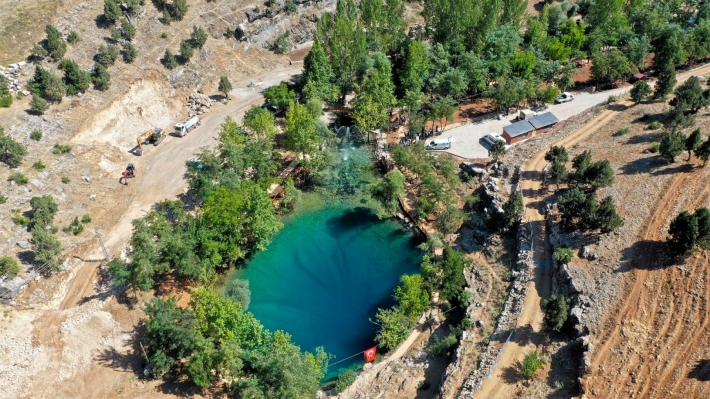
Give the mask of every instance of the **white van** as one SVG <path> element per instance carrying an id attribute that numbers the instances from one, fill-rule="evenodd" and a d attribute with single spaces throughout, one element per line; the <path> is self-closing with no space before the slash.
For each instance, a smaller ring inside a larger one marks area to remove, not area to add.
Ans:
<path id="1" fill-rule="evenodd" d="M 501 136 L 497 134 L 490 133 L 483 136 L 483 140 L 490 145 L 494 145 L 496 141 L 501 141 L 505 143 L 505 139 Z"/>
<path id="2" fill-rule="evenodd" d="M 450 148 L 451 146 L 452 141 L 449 137 L 448 139 L 434 139 L 427 143 L 426 148 L 432 150 L 446 150 Z"/>

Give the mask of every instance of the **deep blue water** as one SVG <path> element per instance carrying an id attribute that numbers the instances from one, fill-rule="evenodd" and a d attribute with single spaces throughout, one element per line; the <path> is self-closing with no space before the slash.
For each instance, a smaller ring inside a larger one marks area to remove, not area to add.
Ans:
<path id="1" fill-rule="evenodd" d="M 415 238 L 395 221 L 381 221 L 365 207 L 355 209 L 342 206 L 317 209 L 295 215 L 285 222 L 285 226 L 275 237 L 266 250 L 256 254 L 239 277 L 249 280 L 252 293 L 249 309 L 270 331 L 280 329 L 292 334 L 294 342 L 304 350 L 313 352 L 317 346 L 323 346 L 328 353 L 336 356 L 331 364 L 374 345 L 375 325 L 369 321 L 380 307 L 390 307 L 393 303 L 392 294 L 402 274 L 418 273 L 422 253 L 416 248 Z M 361 355 L 330 367 L 327 378 L 332 377 L 342 368 L 352 368 L 364 361 Z"/>

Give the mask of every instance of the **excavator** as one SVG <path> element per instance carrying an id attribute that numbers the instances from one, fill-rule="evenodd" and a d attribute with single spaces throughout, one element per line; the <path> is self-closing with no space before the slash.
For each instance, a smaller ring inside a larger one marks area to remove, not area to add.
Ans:
<path id="1" fill-rule="evenodd" d="M 119 180 L 119 183 L 121 183 L 125 185 L 128 185 L 128 178 L 132 178 L 135 177 L 135 167 L 133 163 L 129 163 L 125 170 L 122 174 L 122 176 Z"/>
<path id="2" fill-rule="evenodd" d="M 135 155 L 141 156 L 143 151 L 142 145 L 151 143 L 156 146 L 165 138 L 167 134 L 164 130 L 159 128 L 155 128 L 144 133 L 137 138 L 137 143 L 138 145 L 134 152 Z"/>

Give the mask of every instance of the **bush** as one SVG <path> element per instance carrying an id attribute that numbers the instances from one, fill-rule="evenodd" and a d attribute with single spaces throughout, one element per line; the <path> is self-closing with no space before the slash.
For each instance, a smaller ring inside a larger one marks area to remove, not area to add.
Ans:
<path id="1" fill-rule="evenodd" d="M 77 216 L 68 226 L 63 229 L 61 229 L 65 232 L 71 232 L 74 234 L 72 235 L 77 235 L 83 232 L 84 228 L 84 227 L 80 222 Z"/>
<path id="2" fill-rule="evenodd" d="M 272 50 L 277 54 L 287 54 L 290 50 L 290 45 L 288 39 L 290 35 L 290 31 L 286 31 L 277 37 L 272 46 Z"/>
<path id="3" fill-rule="evenodd" d="M 454 233 L 460 228 L 463 222 L 465 216 L 464 212 L 455 207 L 451 206 L 447 206 L 443 212 L 437 213 L 436 224 L 438 230 L 445 234 L 449 234 Z"/>
<path id="4" fill-rule="evenodd" d="M 556 249 L 553 256 L 556 261 L 563 264 L 567 264 L 572 260 L 574 256 L 574 252 L 569 248 L 563 247 L 561 247 Z"/>
<path id="5" fill-rule="evenodd" d="M 81 223 L 87 224 L 85 223 L 90 223 L 92 220 L 92 218 L 90 214 L 85 214 L 82 216 Z"/>
<path id="6" fill-rule="evenodd" d="M 41 159 L 39 159 L 33 164 L 33 168 L 37 170 L 43 170 L 47 167 L 46 166 Z"/>
<path id="7" fill-rule="evenodd" d="M 52 233 L 51 233 L 43 227 L 39 227 L 39 226 L 32 229 L 32 243 L 34 254 L 34 260 L 46 266 L 50 272 L 57 272 L 63 261 L 61 257 L 61 253 L 63 249 L 61 244 Z"/>
<path id="8" fill-rule="evenodd" d="M 337 393 L 343 392 L 344 390 L 355 382 L 357 375 L 353 370 L 349 370 L 341 374 L 337 377 L 334 388 Z"/>
<path id="9" fill-rule="evenodd" d="M 21 185 L 26 185 L 29 181 L 29 179 L 24 175 L 20 172 L 16 171 L 12 172 L 8 178 L 8 181 L 14 181 L 16 184 Z"/>
<path id="10" fill-rule="evenodd" d="M 63 154 L 68 152 L 71 151 L 72 147 L 68 145 L 58 143 L 54 145 L 54 148 L 53 153 L 56 154 Z"/>
<path id="11" fill-rule="evenodd" d="M 4 276 L 9 279 L 15 278 L 19 274 L 20 270 L 20 266 L 18 261 L 14 258 L 9 256 L 2 256 L 0 259 L 0 276 Z"/>
<path id="12" fill-rule="evenodd" d="M 178 64 L 176 59 L 174 55 L 170 52 L 171 51 L 166 49 L 163 59 L 161 60 L 163 64 L 166 68 L 171 70 L 175 68 Z"/>
<path id="13" fill-rule="evenodd" d="M 49 103 L 40 96 L 38 95 L 33 94 L 32 99 L 30 103 L 30 107 L 31 111 L 41 115 L 49 109 Z"/>
<path id="14" fill-rule="evenodd" d="M 519 371 L 522 376 L 526 379 L 531 379 L 534 375 L 542 366 L 544 364 L 543 359 L 539 352 L 533 351 L 528 353 L 525 357 L 523 361 L 519 366 Z"/>
<path id="15" fill-rule="evenodd" d="M 107 21 L 115 23 L 122 14 L 121 8 L 120 7 L 115 0 L 104 0 L 104 14 L 103 12 L 104 17 Z"/>
<path id="16" fill-rule="evenodd" d="M 544 314 L 543 323 L 548 330 L 559 332 L 567 320 L 569 307 L 566 298 L 562 295 L 551 295 L 550 299 L 542 301 L 542 307 Z"/>
<path id="17" fill-rule="evenodd" d="M 183 63 L 187 62 L 194 54 L 194 50 L 191 44 L 187 40 L 183 40 L 180 44 L 180 54 Z"/>
<path id="18" fill-rule="evenodd" d="M 0 161 L 13 168 L 19 166 L 27 153 L 26 147 L 12 139 L 12 138 L 5 134 L 4 129 L 0 126 Z"/>
<path id="19" fill-rule="evenodd" d="M 110 75 L 104 66 L 99 63 L 96 63 L 92 71 L 92 79 L 94 86 L 97 90 L 104 91 L 109 89 L 111 85 L 111 79 Z"/>
<path id="20" fill-rule="evenodd" d="M 168 36 L 167 32 L 162 32 L 160 37 L 164 39 L 168 37 Z"/>
<path id="21" fill-rule="evenodd" d="M 659 121 L 655 121 L 648 125 L 647 129 L 650 130 L 657 130 L 663 127 L 663 126 Z"/>
<path id="22" fill-rule="evenodd" d="M 612 135 L 616 137 L 625 135 L 629 133 L 630 131 L 630 129 L 628 128 L 621 128 L 616 132 Z"/>
<path id="23" fill-rule="evenodd" d="M 191 35 L 190 34 L 192 46 L 195 48 L 201 49 L 206 42 L 208 38 L 207 34 L 202 27 L 198 27 L 193 25 L 193 29 Z"/>
<path id="24" fill-rule="evenodd" d="M 660 143 L 658 142 L 653 142 L 651 146 L 648 150 L 651 153 L 658 153 L 660 148 Z"/>
<path id="25" fill-rule="evenodd" d="M 7 197 L 5 196 L 1 196 L 0 194 L 0 205 L 3 204 L 5 204 L 7 201 Z"/>
<path id="26" fill-rule="evenodd" d="M 42 130 L 36 129 L 31 132 L 30 137 L 32 140 L 39 141 L 43 136 Z"/>
<path id="27" fill-rule="evenodd" d="M 11 212 L 13 216 L 13 221 L 16 225 L 20 225 L 21 226 L 26 227 L 30 224 L 31 220 L 27 217 L 22 215 L 19 210 L 15 209 L 14 208 Z"/>
<path id="28" fill-rule="evenodd" d="M 127 42 L 123 45 L 123 60 L 124 62 L 129 64 L 134 62 L 134 61 L 137 56 L 137 50 L 131 43 Z"/>
<path id="29" fill-rule="evenodd" d="M 245 311 L 249 308 L 251 292 L 249 288 L 249 281 L 241 279 L 235 278 L 228 282 L 224 288 L 224 296 L 241 305 L 243 311 Z"/>
<path id="30" fill-rule="evenodd" d="M 71 182 L 69 181 L 71 181 L 69 177 L 65 176 L 64 175 L 61 179 L 62 183 L 67 184 Z"/>
<path id="31" fill-rule="evenodd" d="M 431 348 L 432 352 L 436 355 L 440 355 L 445 353 L 449 356 L 448 350 L 452 347 L 458 342 L 457 338 L 455 334 L 448 334 L 443 340 L 436 336 L 435 337 L 435 341 Z"/>
<path id="32" fill-rule="evenodd" d="M 132 41 L 136 34 L 136 28 L 125 18 L 121 20 L 121 25 L 122 37 L 129 42 Z"/>
<path id="33" fill-rule="evenodd" d="M 108 67 L 114 64 L 119 55 L 119 51 L 117 47 L 111 44 L 107 45 L 101 44 L 95 57 L 95 61 L 105 67 Z"/>
<path id="34" fill-rule="evenodd" d="M 13 101 L 13 99 L 11 95 L 8 95 L 0 97 L 0 107 L 4 108 L 8 108 L 12 105 Z"/>
<path id="35" fill-rule="evenodd" d="M 289 14 L 296 12 L 298 8 L 296 3 L 292 0 L 289 0 L 286 5 L 285 10 L 286 13 Z"/>
<path id="36" fill-rule="evenodd" d="M 67 44 L 64 39 L 60 32 L 55 27 L 51 25 L 47 25 L 45 29 L 45 33 L 47 34 L 45 44 L 45 48 L 50 56 L 56 60 L 60 60 L 66 52 Z"/>
<path id="37" fill-rule="evenodd" d="M 607 104 L 615 103 L 617 101 L 617 97 L 613 95 L 610 95 L 607 99 Z"/>
<path id="38" fill-rule="evenodd" d="M 78 33 L 74 31 L 71 31 L 68 36 L 67 38 L 67 42 L 70 44 L 74 44 L 78 42 L 80 38 L 79 37 Z"/>

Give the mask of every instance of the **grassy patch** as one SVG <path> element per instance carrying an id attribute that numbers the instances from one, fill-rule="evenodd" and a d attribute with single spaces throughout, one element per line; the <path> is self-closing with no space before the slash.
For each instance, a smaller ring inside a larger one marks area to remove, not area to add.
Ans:
<path id="1" fill-rule="evenodd" d="M 38 159 L 33 165 L 32 167 L 37 170 L 43 170 L 47 167 L 46 166 L 41 159 Z"/>
<path id="2" fill-rule="evenodd" d="M 29 179 L 24 175 L 20 172 L 12 172 L 9 177 L 8 180 L 10 181 L 14 181 L 16 184 L 21 185 L 26 185 L 29 181 Z"/>
<path id="3" fill-rule="evenodd" d="M 65 176 L 64 175 L 61 179 L 62 183 L 67 184 L 71 181 L 69 177 Z"/>
<path id="4" fill-rule="evenodd" d="M 621 128 L 616 132 L 612 135 L 616 137 L 623 136 L 629 133 L 630 131 L 630 129 L 628 128 Z"/>
<path id="5" fill-rule="evenodd" d="M 35 130 L 30 133 L 30 138 L 33 140 L 38 141 L 42 139 L 43 135 L 42 131 L 38 129 Z"/>
<path id="6" fill-rule="evenodd" d="M 62 144 L 56 143 L 58 144 L 55 144 L 53 152 L 55 154 L 63 154 L 68 152 L 71 151 L 72 147 L 68 145 Z"/>

